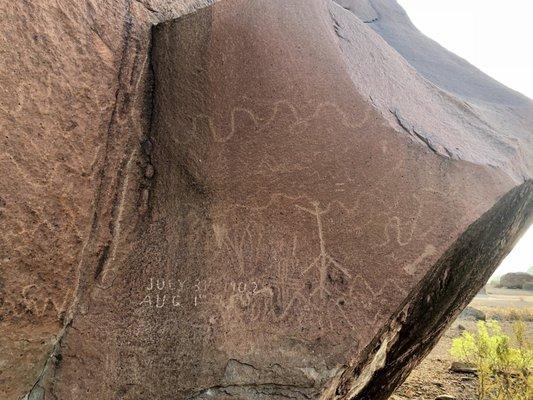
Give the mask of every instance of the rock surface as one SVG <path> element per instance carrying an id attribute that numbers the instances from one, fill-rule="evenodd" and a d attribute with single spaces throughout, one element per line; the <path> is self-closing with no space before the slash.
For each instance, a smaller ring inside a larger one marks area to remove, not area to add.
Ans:
<path id="1" fill-rule="evenodd" d="M 0 28 L 0 248 L 0 399 L 18 400 L 36 383 L 60 333 L 71 318 L 69 309 L 78 302 L 87 285 L 92 285 L 95 267 L 104 256 L 117 257 L 128 249 L 121 249 L 122 235 L 137 224 L 137 204 L 141 197 L 140 173 L 146 162 L 141 156 L 140 141 L 148 132 L 150 109 L 151 78 L 149 53 L 151 25 L 181 15 L 207 2 L 190 0 L 72 0 L 52 0 L 45 2 L 20 1 L 0 3 L 1 21 L 9 21 Z"/>
<path id="2" fill-rule="evenodd" d="M 451 364 L 450 369 L 452 372 L 461 373 L 476 374 L 477 372 L 476 368 L 469 364 L 463 362 L 455 361 Z"/>
<path id="3" fill-rule="evenodd" d="M 462 318 L 466 318 L 473 319 L 479 321 L 484 321 L 486 320 L 486 316 L 484 312 L 480 310 L 470 306 L 467 306 L 461 313 Z"/>
<path id="4" fill-rule="evenodd" d="M 513 273 L 508 273 L 504 275 L 500 278 L 499 285 L 506 288 L 511 289 L 525 289 L 526 284 L 533 284 L 533 275 L 523 272 L 517 272 Z"/>
<path id="5" fill-rule="evenodd" d="M 456 397 L 449 395 L 440 395 L 435 398 L 435 400 L 456 400 Z"/>
<path id="6" fill-rule="evenodd" d="M 3 231 L 0 237 L 0 398 L 12 400 L 28 394 L 30 399 L 278 399 L 282 397 L 336 399 L 385 399 L 429 350 L 443 330 L 482 286 L 529 222 L 532 214 L 532 101 L 503 87 L 419 34 L 394 1 L 223 0 L 207 8 L 204 1 L 57 1 L 43 6 L 30 2 L 4 2 L 0 11 L 11 23 L 2 26 L 0 121 L 2 132 L 0 210 Z M 155 28 L 150 48 L 151 25 L 165 22 Z"/>

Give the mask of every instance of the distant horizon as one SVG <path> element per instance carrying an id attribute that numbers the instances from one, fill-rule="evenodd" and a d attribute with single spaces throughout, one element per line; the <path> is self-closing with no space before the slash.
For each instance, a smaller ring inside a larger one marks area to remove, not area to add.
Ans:
<path id="1" fill-rule="evenodd" d="M 508 87 L 533 99 L 533 52 L 528 50 L 533 33 L 533 25 L 529 20 L 533 12 L 533 3 L 519 0 L 471 0 L 467 2 L 460 0 L 396 0 L 404 9 L 415 26 L 424 34 L 467 61 L 485 73 Z M 503 275 L 510 272 L 524 272 L 533 266 L 533 226 L 530 226 L 509 254 L 499 266 L 491 278 Z"/>
<path id="2" fill-rule="evenodd" d="M 512 250 L 500 265 L 494 273 L 491 278 L 503 275 L 510 272 L 527 272 L 528 268 L 533 267 L 533 226 L 530 226 L 528 229 L 520 239 Z"/>

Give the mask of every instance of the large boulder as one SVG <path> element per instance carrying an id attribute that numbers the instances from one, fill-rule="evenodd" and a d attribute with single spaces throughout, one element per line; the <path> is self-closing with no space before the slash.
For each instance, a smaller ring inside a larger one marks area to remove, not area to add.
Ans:
<path id="1" fill-rule="evenodd" d="M 385 399 L 437 341 L 443 331 L 484 284 L 533 216 L 532 101 L 498 84 L 418 33 L 394 1 L 261 0 L 222 0 L 206 7 L 207 1 L 59 1 L 46 7 L 30 2 L 5 2 L 0 8 L 11 23 L 2 25 L 4 49 L 0 104 L 3 134 L 0 216 L 3 225 L 0 262 L 0 398 L 5 399 L 170 399 Z"/>
<path id="2" fill-rule="evenodd" d="M 500 286 L 505 288 L 512 289 L 524 289 L 525 285 L 533 283 L 533 275 L 525 272 L 517 272 L 513 273 L 508 273 L 504 275 L 500 278 Z"/>

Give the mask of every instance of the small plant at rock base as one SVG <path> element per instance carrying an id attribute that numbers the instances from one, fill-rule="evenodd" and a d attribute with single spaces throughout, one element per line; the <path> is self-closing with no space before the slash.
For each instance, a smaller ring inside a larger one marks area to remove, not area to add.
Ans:
<path id="1" fill-rule="evenodd" d="M 528 400 L 533 398 L 533 345 L 525 336 L 525 325 L 521 320 L 513 324 L 514 337 L 512 338 L 502 332 L 501 325 L 497 321 L 491 320 L 486 322 L 480 320 L 477 325 L 477 333 L 463 332 L 461 336 L 453 340 L 452 344 L 451 353 L 461 361 L 469 363 L 477 369 L 478 377 L 478 400 Z"/>

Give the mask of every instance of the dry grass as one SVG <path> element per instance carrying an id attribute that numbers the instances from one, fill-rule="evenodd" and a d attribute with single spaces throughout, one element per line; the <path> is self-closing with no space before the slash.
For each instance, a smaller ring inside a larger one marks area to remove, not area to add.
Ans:
<path id="1" fill-rule="evenodd" d="M 533 322 L 533 308 L 527 307 L 522 308 L 502 307 L 477 307 L 486 314 L 487 319 L 493 319 L 501 321 L 516 321 Z"/>

